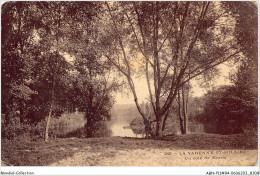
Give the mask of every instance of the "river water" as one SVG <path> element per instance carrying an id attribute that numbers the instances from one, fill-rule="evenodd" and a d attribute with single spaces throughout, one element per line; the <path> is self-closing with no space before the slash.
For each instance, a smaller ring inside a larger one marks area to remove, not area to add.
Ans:
<path id="1" fill-rule="evenodd" d="M 111 121 L 110 123 L 109 121 L 109 126 L 112 132 L 112 136 L 129 137 L 135 137 L 140 138 L 145 136 L 141 134 L 138 134 L 134 133 L 134 132 L 130 127 L 130 126 L 129 122 L 117 121 Z"/>
<path id="2" fill-rule="evenodd" d="M 137 138 L 145 137 L 143 128 L 139 130 L 141 132 L 136 133 L 137 130 L 132 130 L 130 127 L 130 126 L 129 122 L 120 121 L 114 120 L 116 121 L 110 121 L 109 124 L 109 128 L 110 128 L 112 132 L 112 136 L 129 137 L 139 137 Z M 199 124 L 195 125 L 195 124 L 188 123 L 187 126 L 187 134 L 201 133 L 205 133 L 203 124 Z M 179 125 L 175 124 L 166 129 L 164 133 L 165 134 L 181 134 Z"/>
<path id="3" fill-rule="evenodd" d="M 140 138 L 145 137 L 145 132 L 143 128 L 141 127 L 134 127 L 134 129 L 133 130 L 130 126 L 130 122 L 119 120 L 112 120 L 107 122 L 107 126 L 112 132 L 111 136 L 128 137 Z M 60 127 L 57 129 L 53 129 L 55 134 L 60 137 L 63 136 L 71 136 L 76 135 L 77 137 L 81 130 L 85 126 L 75 126 L 69 125 L 71 126 L 64 126 Z M 187 134 L 201 133 L 205 133 L 203 124 L 194 124 L 188 123 L 187 126 Z M 177 135 L 181 134 L 179 124 L 171 124 L 167 125 L 165 130 L 164 133 L 165 135 L 170 134 L 177 134 Z"/>

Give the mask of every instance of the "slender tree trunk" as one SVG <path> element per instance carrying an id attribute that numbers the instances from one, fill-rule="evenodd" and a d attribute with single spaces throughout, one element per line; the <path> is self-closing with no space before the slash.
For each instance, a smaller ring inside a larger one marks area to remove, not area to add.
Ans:
<path id="1" fill-rule="evenodd" d="M 182 113 L 181 112 L 181 104 L 180 93 L 178 89 L 178 112 L 180 124 L 180 129 L 182 134 L 185 134 L 183 124 L 182 114 L 181 116 Z"/>
<path id="2" fill-rule="evenodd" d="M 86 127 L 86 131 L 87 135 L 86 133 L 87 137 L 92 137 L 93 135 L 93 123 L 91 119 L 90 118 L 87 122 Z"/>
<path id="3" fill-rule="evenodd" d="M 170 112 L 170 110 L 168 110 L 163 121 L 162 127 L 162 131 L 164 131 L 165 130 L 166 122 Z"/>
<path id="4" fill-rule="evenodd" d="M 188 128 L 188 122 L 187 124 L 188 120 L 187 117 L 189 113 L 187 112 L 189 112 L 188 109 L 189 100 L 190 86 L 190 81 L 188 81 L 188 87 L 186 101 L 185 107 L 186 113 L 186 122 L 187 120 L 186 125 L 186 131 Z M 190 74 L 189 77 L 190 79 Z"/>
<path id="5" fill-rule="evenodd" d="M 182 104 L 183 108 L 182 106 L 183 114 L 183 129 L 184 133 L 182 134 L 186 134 L 187 130 L 186 132 L 187 128 L 186 130 L 187 127 L 186 126 L 186 118 L 187 120 L 186 113 L 187 115 L 186 110 L 186 102 L 185 98 L 184 85 L 182 87 Z"/>
<path id="6" fill-rule="evenodd" d="M 45 141 L 48 141 L 49 131 L 49 126 L 53 111 L 54 101 L 54 93 L 56 77 L 56 70 L 54 70 L 54 78 L 52 88 L 51 99 L 51 103 L 48 117 L 47 118 L 46 128 L 45 133 Z M 58 24 L 57 28 L 58 32 L 57 32 L 55 37 L 56 37 L 57 48 L 56 49 L 56 57 L 60 56 L 59 55 L 59 36 L 58 36 L 60 32 L 60 24 L 61 20 L 60 17 L 61 7 L 59 4 L 58 11 L 59 14 L 58 19 Z"/>
<path id="7" fill-rule="evenodd" d="M 7 113 L 5 119 L 5 124 L 8 125 L 13 121 L 14 117 L 14 115 L 12 105 L 8 105 L 6 106 L 7 110 Z"/>
<path id="8" fill-rule="evenodd" d="M 162 138 L 163 134 L 162 125 L 163 127 L 162 118 L 163 117 L 158 117 L 157 123 L 156 126 L 156 133 L 155 138 L 160 139 Z"/>
<path id="9" fill-rule="evenodd" d="M 49 116 L 48 114 L 47 120 L 45 134 L 45 141 L 49 141 L 48 140 L 49 126 L 52 114 L 53 101 L 52 101 L 49 111 Z"/>
<path id="10" fill-rule="evenodd" d="M 145 127 L 147 125 L 146 122 L 149 123 L 151 122 L 148 119 L 147 114 L 146 116 L 142 109 L 138 101 L 138 98 L 136 93 L 134 84 L 131 78 L 129 77 L 131 76 L 127 76 L 128 82 L 128 83 L 133 94 L 135 103 L 137 108 L 143 119 Z M 150 127 L 149 131 L 150 135 L 154 138 L 155 135 L 151 129 Z M 156 120 L 158 121 L 157 117 Z M 156 132 L 157 134 L 157 129 Z"/>
<path id="11" fill-rule="evenodd" d="M 8 100 L 5 105 L 6 107 L 7 113 L 6 111 L 5 119 L 5 123 L 6 125 L 13 124 L 15 118 L 15 114 L 14 109 L 13 99 L 8 96 Z"/>
<path id="12" fill-rule="evenodd" d="M 162 123 L 163 122 L 160 122 L 159 128 L 159 132 L 158 137 L 160 140 L 163 136 Z"/>
<path id="13" fill-rule="evenodd" d="M 24 123 L 24 119 L 25 115 L 24 114 L 24 110 L 22 106 L 21 108 L 21 104 L 19 110 L 20 108 L 20 124 L 23 124 Z"/>

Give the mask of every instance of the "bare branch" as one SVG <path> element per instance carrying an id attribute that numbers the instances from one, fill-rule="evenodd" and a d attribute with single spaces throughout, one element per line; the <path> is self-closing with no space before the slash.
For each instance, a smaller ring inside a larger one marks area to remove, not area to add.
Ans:
<path id="1" fill-rule="evenodd" d="M 111 59 L 107 54 L 106 57 L 114 66 L 116 66 L 117 69 L 126 76 L 128 77 L 129 76 L 125 71 L 121 69 L 121 67 L 114 62 L 113 59 Z"/>
<path id="2" fill-rule="evenodd" d="M 129 76 L 130 76 L 130 66 L 128 61 L 127 58 L 124 46 L 123 47 L 123 43 L 121 37 L 118 35 L 117 36 L 117 38 L 118 40 L 123 53 L 124 61 L 127 67 L 127 71 Z M 114 20 L 112 20 L 113 24 L 117 34 L 118 34 L 119 34 L 119 32 L 117 28 L 117 26 Z M 107 7 L 109 11 L 109 13 L 111 17 L 112 19 L 113 17 L 113 16 L 110 8 L 108 3 L 106 2 Z"/>
<path id="3" fill-rule="evenodd" d="M 174 10 L 174 18 L 172 23 L 171 24 L 170 30 L 168 31 L 166 36 L 158 50 L 158 52 L 160 52 L 165 42 L 169 37 L 172 32 L 172 29 L 174 25 L 174 23 L 176 23 L 175 19 L 176 21 L 176 13 L 178 9 L 178 1 L 177 3 Z"/>
<path id="4" fill-rule="evenodd" d="M 227 57 L 221 61 L 217 63 L 210 66 L 209 66 L 203 70 L 187 79 L 188 80 L 183 81 L 182 85 L 183 84 L 184 84 L 190 80 L 196 77 L 206 71 L 219 65 L 227 61 L 233 57 L 234 56 L 243 51 L 240 50 L 238 51 L 237 51 L 231 55 Z"/>

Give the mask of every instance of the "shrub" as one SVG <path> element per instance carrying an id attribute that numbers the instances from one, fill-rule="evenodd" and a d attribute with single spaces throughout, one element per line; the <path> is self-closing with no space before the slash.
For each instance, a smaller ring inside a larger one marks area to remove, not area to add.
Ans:
<path id="1" fill-rule="evenodd" d="M 45 130 L 41 125 L 35 125 L 23 124 L 13 123 L 15 124 L 3 125 L 2 123 L 1 130 L 2 137 L 3 139 L 14 140 L 19 139 L 32 141 L 39 140 L 44 138 L 44 134 Z"/>
<path id="2" fill-rule="evenodd" d="M 70 131 L 66 133 L 59 133 L 61 134 L 57 133 L 56 132 L 57 136 L 58 137 L 63 138 L 72 137 L 76 137 L 81 138 L 79 137 L 84 137 L 84 133 L 85 129 L 84 127 L 79 127 L 81 128 L 78 128 L 72 131 Z"/>

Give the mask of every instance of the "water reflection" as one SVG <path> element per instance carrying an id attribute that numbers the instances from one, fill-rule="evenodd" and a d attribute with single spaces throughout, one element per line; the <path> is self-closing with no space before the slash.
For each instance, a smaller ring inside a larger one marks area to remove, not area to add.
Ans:
<path id="1" fill-rule="evenodd" d="M 111 121 L 110 124 L 110 128 L 112 131 L 112 136 L 129 137 L 136 137 L 140 138 L 145 136 L 144 135 L 139 133 L 135 133 L 135 130 L 134 130 L 130 128 L 130 124 L 128 122 L 116 121 Z"/>

